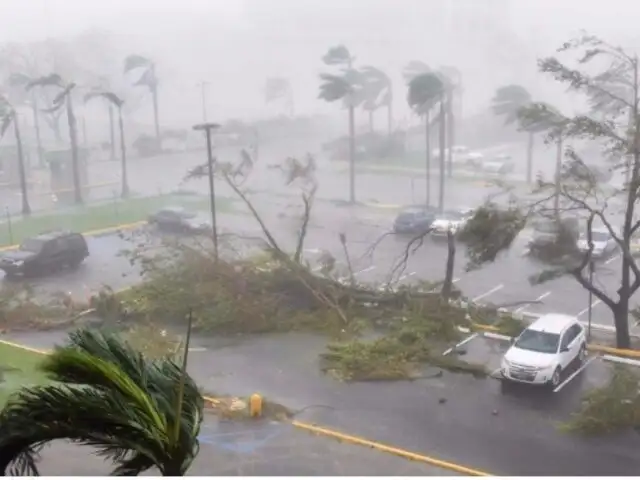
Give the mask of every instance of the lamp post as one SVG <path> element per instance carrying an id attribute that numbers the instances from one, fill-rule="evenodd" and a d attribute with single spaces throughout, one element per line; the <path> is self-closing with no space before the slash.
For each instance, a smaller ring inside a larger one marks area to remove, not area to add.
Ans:
<path id="1" fill-rule="evenodd" d="M 218 241 L 217 236 L 216 213 L 215 200 L 214 177 L 213 166 L 214 160 L 212 152 L 212 132 L 220 127 L 220 124 L 210 123 L 204 123 L 193 126 L 193 129 L 199 131 L 205 131 L 207 149 L 208 171 L 211 216 L 212 224 L 212 230 L 214 250 L 214 258 L 217 263 L 218 260 Z"/>
<path id="2" fill-rule="evenodd" d="M 203 119 L 201 120 L 206 124 L 208 120 L 207 111 L 207 99 L 206 92 L 209 86 L 209 82 L 203 81 L 198 84 L 200 88 L 201 99 L 202 115 Z"/>

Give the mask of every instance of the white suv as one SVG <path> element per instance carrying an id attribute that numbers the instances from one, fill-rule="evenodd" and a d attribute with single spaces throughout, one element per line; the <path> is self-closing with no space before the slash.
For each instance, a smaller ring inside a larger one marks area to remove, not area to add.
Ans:
<path id="1" fill-rule="evenodd" d="M 516 339 L 504 356 L 501 365 L 501 372 L 502 380 L 533 384 L 548 385 L 554 388 L 561 384 L 562 372 L 576 361 L 583 362 L 586 356 L 586 337 L 584 329 L 576 317 L 560 314 L 547 314 L 542 316 L 522 332 Z"/>

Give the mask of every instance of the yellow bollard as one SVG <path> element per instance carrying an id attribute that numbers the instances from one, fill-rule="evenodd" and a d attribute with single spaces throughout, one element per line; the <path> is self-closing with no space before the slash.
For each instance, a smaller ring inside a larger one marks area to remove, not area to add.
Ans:
<path id="1" fill-rule="evenodd" d="M 260 417 L 262 414 L 263 400 L 261 395 L 256 393 L 251 395 L 249 404 L 250 416 L 253 417 Z"/>

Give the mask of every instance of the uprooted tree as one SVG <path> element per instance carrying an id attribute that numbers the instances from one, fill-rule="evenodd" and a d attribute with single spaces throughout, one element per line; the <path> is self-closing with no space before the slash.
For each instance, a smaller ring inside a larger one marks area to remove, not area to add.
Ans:
<path id="1" fill-rule="evenodd" d="M 564 249 L 552 268 L 543 271 L 531 280 L 538 283 L 568 274 L 610 309 L 614 318 L 617 348 L 630 347 L 629 321 L 630 299 L 640 287 L 640 268 L 630 249 L 630 243 L 637 234 L 640 224 L 636 211 L 640 185 L 640 84 L 638 57 L 595 37 L 584 34 L 579 38 L 565 43 L 558 52 L 577 52 L 577 67 L 572 67 L 553 57 L 539 60 L 540 70 L 568 86 L 570 90 L 582 93 L 588 98 L 590 111 L 573 116 L 566 116 L 545 104 L 535 103 L 521 108 L 518 112 L 519 122 L 525 127 L 545 125 L 547 142 L 555 143 L 562 151 L 564 161 L 557 166 L 554 180 L 549 182 L 539 177 L 534 200 L 522 201 L 514 207 L 519 213 L 515 219 L 503 218 L 495 224 L 477 225 L 489 236 L 490 230 L 516 232 L 525 227 L 522 218 L 543 217 L 560 221 L 561 216 L 572 215 L 581 221 L 583 230 L 582 240 Z M 603 289 L 587 275 L 599 253 L 594 241 L 594 231 L 606 229 L 620 251 L 620 277 L 616 297 Z M 602 183 L 571 146 L 571 141 L 589 141 L 598 143 L 610 169 L 625 174 L 625 180 L 620 188 Z M 509 234 L 506 239 L 485 243 L 499 250 L 508 248 L 515 236 Z M 496 215 L 499 209 L 493 204 L 482 209 L 483 215 Z M 617 224 L 615 216 L 620 214 L 622 225 Z"/>

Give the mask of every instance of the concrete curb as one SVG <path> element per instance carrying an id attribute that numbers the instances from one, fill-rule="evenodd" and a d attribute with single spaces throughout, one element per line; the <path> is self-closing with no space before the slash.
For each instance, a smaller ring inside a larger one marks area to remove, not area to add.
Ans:
<path id="1" fill-rule="evenodd" d="M 458 473 L 462 475 L 475 476 L 493 476 L 493 475 L 482 471 L 438 459 L 399 448 L 343 433 L 316 425 L 294 420 L 290 424 L 299 429 L 321 436 L 332 438 L 339 441 L 370 448 L 383 452 L 399 456 L 406 459 L 419 462 Z M 49 354 L 48 350 L 37 349 L 20 344 L 0 339 L 0 343 L 9 346 L 38 354 L 45 355 Z M 215 397 L 203 396 L 204 399 L 213 403 L 220 402 Z"/>

